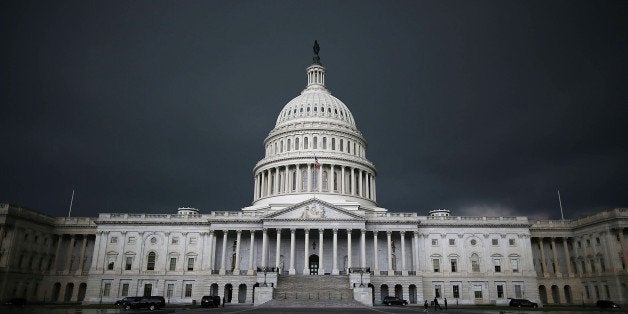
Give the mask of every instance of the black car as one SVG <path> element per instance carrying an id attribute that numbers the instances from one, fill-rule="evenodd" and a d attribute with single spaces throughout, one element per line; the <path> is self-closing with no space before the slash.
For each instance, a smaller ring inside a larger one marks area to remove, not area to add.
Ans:
<path id="1" fill-rule="evenodd" d="M 620 308 L 620 306 L 613 302 L 609 300 L 599 300 L 596 302 L 596 306 L 600 308 L 609 309 L 613 309 Z"/>
<path id="2" fill-rule="evenodd" d="M 160 296 L 146 296 L 148 297 L 143 297 L 135 299 L 130 299 L 122 304 L 123 308 L 127 310 L 131 309 L 142 308 L 146 308 L 152 311 L 152 310 L 159 309 L 165 306 L 165 301 L 164 297 Z"/>
<path id="3" fill-rule="evenodd" d="M 204 307 L 216 307 L 220 306 L 220 301 L 221 303 L 220 296 L 203 296 L 201 300 L 201 306 Z"/>
<path id="4" fill-rule="evenodd" d="M 509 303 L 509 306 L 514 307 L 527 307 L 538 308 L 538 304 L 529 300 L 525 299 L 511 299 Z"/>
<path id="5" fill-rule="evenodd" d="M 123 306 L 127 303 L 140 301 L 139 300 L 143 297 L 125 297 L 125 298 L 118 300 L 115 302 L 115 306 Z"/>
<path id="6" fill-rule="evenodd" d="M 15 307 L 21 307 L 25 306 L 27 302 L 26 299 L 22 298 L 12 298 L 4 303 L 4 305 Z"/>
<path id="7" fill-rule="evenodd" d="M 404 306 L 408 304 L 407 300 L 405 300 L 398 298 L 394 296 L 386 296 L 382 302 L 384 304 L 389 306 L 392 305 L 400 305 Z"/>

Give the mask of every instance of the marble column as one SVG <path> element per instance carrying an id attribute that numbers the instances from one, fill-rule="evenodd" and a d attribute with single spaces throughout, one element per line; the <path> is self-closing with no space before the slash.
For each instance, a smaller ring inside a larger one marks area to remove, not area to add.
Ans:
<path id="1" fill-rule="evenodd" d="M 324 264 L 323 253 L 324 253 L 323 249 L 324 233 L 324 229 L 318 229 L 319 231 L 319 265 L 318 274 L 320 275 L 324 275 Z"/>
<path id="2" fill-rule="evenodd" d="M 238 275 L 240 274 L 240 254 L 241 234 L 242 230 L 236 230 L 236 250 L 235 255 L 236 253 L 235 260 L 236 258 L 234 265 L 233 274 Z"/>
<path id="3" fill-rule="evenodd" d="M 418 275 L 419 273 L 419 258 L 418 253 L 419 255 L 418 248 L 418 243 L 419 241 L 418 236 L 418 232 L 414 231 L 413 234 L 413 255 L 414 259 L 413 266 L 415 271 L 415 275 Z"/>
<path id="4" fill-rule="evenodd" d="M 355 195 L 356 190 L 354 172 L 355 174 L 355 168 L 350 167 L 350 172 L 351 170 L 350 177 L 350 193 L 351 195 Z"/>
<path id="5" fill-rule="evenodd" d="M 84 265 L 86 249 L 88 237 L 89 236 L 84 234 L 83 237 L 83 241 L 81 249 L 79 264 L 77 271 L 78 275 L 82 275 Z M 121 253 L 124 254 L 124 252 Z"/>
<path id="6" fill-rule="evenodd" d="M 278 228 L 276 230 L 276 248 L 275 263 L 275 267 L 277 267 L 279 272 L 283 271 L 284 270 L 279 270 L 280 264 L 280 259 L 281 253 L 280 255 L 281 237 L 281 230 L 282 229 Z"/>
<path id="7" fill-rule="evenodd" d="M 208 268 L 207 268 L 210 272 L 211 273 L 214 269 L 214 262 L 213 264 L 215 253 L 215 248 L 213 244 L 214 242 L 214 230 L 209 229 L 209 237 L 207 245 L 209 247 L 207 247 L 209 254 L 207 264 L 208 262 Z"/>
<path id="8" fill-rule="evenodd" d="M 333 229 L 333 243 L 332 262 L 332 275 L 338 275 L 339 273 L 338 267 L 337 264 L 337 241 L 338 229 Z"/>
<path id="9" fill-rule="evenodd" d="M 401 259 L 402 275 L 405 276 L 408 274 L 406 266 L 406 259 L 405 240 L 405 232 L 403 231 L 400 232 L 401 240 Z"/>
<path id="10" fill-rule="evenodd" d="M 541 264 L 543 275 L 547 277 L 549 274 L 547 269 L 547 265 L 546 263 L 544 247 L 543 240 L 545 238 L 541 237 L 536 238 L 538 239 L 540 248 L 541 258 Z"/>
<path id="11" fill-rule="evenodd" d="M 262 268 L 266 268 L 267 266 L 267 250 L 268 242 L 267 229 L 265 228 L 263 228 L 262 239 L 262 255 L 261 264 Z"/>
<path id="12" fill-rule="evenodd" d="M 330 164 L 330 174 L 327 187 L 329 192 L 332 193 L 336 192 L 335 191 L 334 181 L 335 179 L 334 167 L 336 167 L 332 164 Z"/>
<path id="13" fill-rule="evenodd" d="M 365 250 L 366 242 L 366 231 L 365 229 L 361 229 L 361 266 L 364 270 L 366 267 L 366 254 Z"/>
<path id="14" fill-rule="evenodd" d="M 344 170 L 345 166 L 341 166 L 341 190 L 341 194 L 345 194 L 345 177 Z"/>
<path id="15" fill-rule="evenodd" d="M 67 273 L 71 271 L 72 258 L 74 251 L 74 244 L 76 239 L 76 235 L 74 234 L 71 235 L 70 243 L 67 256 L 66 257 L 66 262 L 64 266 L 64 272 Z"/>
<path id="16" fill-rule="evenodd" d="M 247 272 L 247 275 L 253 275 L 254 273 L 253 263 L 254 251 L 255 231 L 256 230 L 251 230 L 250 233 L 250 240 L 249 259 L 248 264 L 249 264 Z"/>
<path id="17" fill-rule="evenodd" d="M 374 236 L 373 243 L 373 257 L 374 271 L 374 275 L 379 277 L 380 273 L 378 259 L 378 231 L 373 231 L 373 238 Z"/>
<path id="18" fill-rule="evenodd" d="M 569 277 L 574 277 L 574 274 L 572 268 L 570 254 L 568 247 L 568 239 L 565 237 L 563 237 L 562 240 L 564 248 L 565 260 L 567 272 Z"/>
<path id="19" fill-rule="evenodd" d="M 624 266 L 624 270 L 628 269 L 628 249 L 626 245 L 623 232 L 624 228 L 618 228 L 618 235 L 622 254 L 622 258 Z"/>
<path id="20" fill-rule="evenodd" d="M 302 182 L 300 164 L 296 164 L 296 178 L 297 182 L 294 183 L 295 187 L 295 190 L 297 193 L 302 191 L 303 187 L 302 186 Z"/>
<path id="21" fill-rule="evenodd" d="M 226 252 L 227 244 L 228 230 L 223 230 L 223 241 L 222 246 L 221 263 L 221 267 L 219 271 L 220 276 L 221 275 L 225 275 L 226 273 Z"/>
<path id="22" fill-rule="evenodd" d="M 317 187 L 318 192 L 322 192 L 322 182 L 323 168 L 323 164 L 321 163 L 318 168 L 318 180 L 317 184 L 318 188 Z"/>
<path id="23" fill-rule="evenodd" d="M 309 273 L 309 229 L 305 228 L 307 229 L 304 229 L 305 234 L 304 243 L 304 262 L 303 275 L 308 275 Z"/>
<path id="24" fill-rule="evenodd" d="M 347 229 L 347 273 L 349 273 L 349 270 L 352 266 L 352 242 L 351 244 L 352 229 Z"/>
<path id="25" fill-rule="evenodd" d="M 358 190 L 359 188 L 358 196 L 363 197 L 364 197 L 363 188 L 363 171 L 360 169 L 357 170 L 359 171 L 358 178 Z"/>
<path id="26" fill-rule="evenodd" d="M 387 254 L 388 272 L 388 276 L 392 276 L 394 275 L 394 271 L 392 265 L 392 253 L 391 249 L 392 239 L 392 231 L 386 231 L 387 239 Z"/>
<path id="27" fill-rule="evenodd" d="M 296 274 L 295 265 L 295 237 L 296 229 L 292 228 L 293 229 L 290 229 L 291 234 L 290 243 L 290 266 L 289 273 L 290 275 L 294 275 Z"/>
<path id="28" fill-rule="evenodd" d="M 562 277 L 562 275 L 560 271 L 560 267 L 558 261 L 557 251 L 556 248 L 555 239 L 553 236 L 551 239 L 550 245 L 552 252 L 553 262 L 554 268 L 554 275 L 558 277 Z"/>

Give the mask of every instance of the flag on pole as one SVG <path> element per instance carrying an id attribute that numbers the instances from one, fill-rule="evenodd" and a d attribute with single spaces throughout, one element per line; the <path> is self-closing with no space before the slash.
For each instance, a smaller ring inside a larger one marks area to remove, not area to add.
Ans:
<path id="1" fill-rule="evenodd" d="M 315 155 L 314 158 L 315 163 L 314 164 L 315 168 L 318 168 L 316 169 L 320 168 L 320 163 L 319 163 L 317 158 Z"/>

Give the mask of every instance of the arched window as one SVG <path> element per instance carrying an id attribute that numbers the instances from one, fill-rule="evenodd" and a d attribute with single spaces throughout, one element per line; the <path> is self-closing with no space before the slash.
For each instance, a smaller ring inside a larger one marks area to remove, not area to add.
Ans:
<path id="1" fill-rule="evenodd" d="M 291 149 L 291 139 L 287 139 L 287 149 L 285 150 L 290 151 Z"/>
<path id="2" fill-rule="evenodd" d="M 155 264 L 156 256 L 155 252 L 151 252 L 148 254 L 147 261 L 147 270 L 154 270 L 155 268 Z"/>
<path id="3" fill-rule="evenodd" d="M 305 137 L 304 140 L 304 149 L 308 149 L 308 137 Z"/>
<path id="4" fill-rule="evenodd" d="M 298 172 L 294 171 L 292 173 L 292 181 L 291 179 L 292 185 L 291 189 L 293 192 L 296 188 L 297 183 L 296 179 L 296 175 L 297 173 Z"/>
<path id="5" fill-rule="evenodd" d="M 323 147 L 321 148 L 326 149 L 327 149 L 327 138 L 325 137 L 323 137 L 323 141 L 322 143 Z"/>
<path id="6" fill-rule="evenodd" d="M 318 169 L 314 168 L 313 170 L 312 168 L 312 177 L 311 175 L 312 180 L 311 182 L 312 190 L 317 190 L 318 186 Z"/>
<path id="7" fill-rule="evenodd" d="M 315 135 L 313 138 L 313 149 L 317 149 L 317 138 Z"/>
<path id="8" fill-rule="evenodd" d="M 350 153 L 351 153 L 351 142 L 349 141 L 347 141 L 347 152 Z"/>
<path id="9" fill-rule="evenodd" d="M 479 256 L 475 253 L 474 252 L 471 256 L 470 261 L 471 259 L 472 272 L 480 272 L 480 263 Z"/>
<path id="10" fill-rule="evenodd" d="M 334 150 L 336 149 L 335 144 L 336 140 L 335 142 L 335 138 L 332 138 L 331 141 L 331 147 L 332 145 L 331 149 Z"/>
<path id="11" fill-rule="evenodd" d="M 301 190 L 303 190 L 307 188 L 308 176 L 307 170 L 303 169 L 305 170 L 302 170 L 301 179 Z"/>
<path id="12" fill-rule="evenodd" d="M 322 173 L 322 189 L 323 191 L 328 190 L 328 177 L 327 172 L 325 169 Z"/>
<path id="13" fill-rule="evenodd" d="M 343 139 L 340 139 L 340 144 L 339 142 L 340 147 L 339 147 L 341 152 L 344 150 L 343 145 Z"/>
<path id="14" fill-rule="evenodd" d="M 299 137 L 295 138 L 295 150 L 299 150 L 299 146 L 300 142 L 299 143 L 299 138 L 297 138 Z"/>
<path id="15" fill-rule="evenodd" d="M 278 152 L 282 153 L 283 151 L 284 142 L 285 141 L 281 140 L 280 145 L 280 151 Z"/>

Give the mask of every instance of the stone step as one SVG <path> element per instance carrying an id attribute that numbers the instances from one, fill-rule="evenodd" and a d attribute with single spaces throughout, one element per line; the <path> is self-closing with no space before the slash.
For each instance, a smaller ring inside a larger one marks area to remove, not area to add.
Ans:
<path id="1" fill-rule="evenodd" d="M 263 303 L 262 307 L 271 307 L 294 308 L 367 308 L 361 304 L 354 300 L 327 300 L 323 299 L 319 300 L 302 300 L 300 299 L 296 301 L 291 299 L 281 300 L 274 299 L 264 304 Z"/>
<path id="2" fill-rule="evenodd" d="M 349 287 L 349 281 L 348 276 L 318 276 L 294 275 L 292 276 L 282 276 L 278 278 L 277 286 L 273 294 L 273 299 L 278 300 L 282 300 L 294 302 L 295 301 L 301 302 L 302 301 L 322 302 L 323 301 L 342 304 L 353 300 L 353 291 Z"/>

